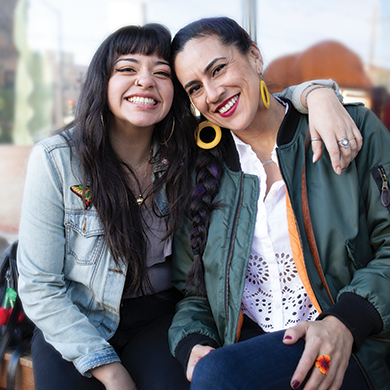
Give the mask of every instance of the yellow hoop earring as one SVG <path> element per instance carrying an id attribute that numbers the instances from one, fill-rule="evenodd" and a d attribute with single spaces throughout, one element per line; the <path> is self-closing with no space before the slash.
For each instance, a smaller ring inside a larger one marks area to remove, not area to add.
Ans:
<path id="1" fill-rule="evenodd" d="M 260 83 L 260 87 L 261 95 L 263 102 L 264 105 L 268 110 L 270 106 L 270 99 L 268 90 L 265 82 L 263 81 L 265 80 L 261 80 Z"/>
<path id="2" fill-rule="evenodd" d="M 195 131 L 195 135 L 196 143 L 200 148 L 205 149 L 211 149 L 218 145 L 221 139 L 222 135 L 221 128 L 218 126 L 206 120 L 206 121 L 201 122 L 198 126 Z M 209 142 L 206 142 L 201 139 L 201 133 L 203 129 L 203 135 L 209 135 L 209 133 L 204 130 L 208 128 L 208 129 L 212 128 L 214 131 L 215 135 L 213 139 Z"/>

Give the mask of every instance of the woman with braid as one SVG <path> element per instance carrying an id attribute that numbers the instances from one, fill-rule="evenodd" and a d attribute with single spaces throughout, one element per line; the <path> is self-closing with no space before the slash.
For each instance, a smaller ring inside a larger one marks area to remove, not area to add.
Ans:
<path id="1" fill-rule="evenodd" d="M 288 99 L 269 96 L 262 76 L 263 64 L 259 48 L 237 23 L 227 18 L 209 18 L 191 23 L 178 32 L 173 41 L 173 63 L 176 76 L 205 121 L 200 123 L 197 132 L 198 150 L 195 173 L 196 187 L 184 226 L 175 234 L 173 283 L 187 294 L 178 305 L 169 333 L 171 352 L 182 362 L 193 390 L 266 389 L 378 389 L 390 389 L 389 359 L 390 355 L 390 196 L 388 182 L 390 175 L 390 134 L 371 111 L 357 104 L 344 106 L 362 133 L 364 144 L 358 156 L 340 176 L 334 173 L 329 155 L 325 155 L 313 165 L 310 143 L 321 143 L 320 137 L 309 137 L 307 116 L 298 112 Z M 338 139 L 339 154 L 348 153 L 357 140 L 351 132 L 343 130 Z M 319 98 L 319 92 L 333 94 L 332 90 L 311 86 L 303 97 L 302 104 L 312 103 Z"/>
<path id="2" fill-rule="evenodd" d="M 133 388 L 151 390 L 185 390 L 189 384 L 179 363 L 169 352 L 167 335 L 176 304 L 183 296 L 171 283 L 171 236 L 181 223 L 191 187 L 190 171 L 193 161 L 195 120 L 190 110 L 190 103 L 181 87 L 175 91 L 170 63 L 170 32 L 162 25 L 150 24 L 145 26 L 127 26 L 111 34 L 101 45 L 92 59 L 78 103 L 75 121 L 59 134 L 42 141 L 34 147 L 29 161 L 19 238 L 18 264 L 20 275 L 20 292 L 25 311 L 37 326 L 32 341 L 32 354 L 36 390 L 99 390 L 129 390 Z M 353 122 L 345 111 L 339 119 L 329 118 L 324 127 L 320 122 L 317 127 L 332 140 L 334 130 L 339 122 L 349 128 Z M 330 108 L 315 110 L 313 119 L 341 106 L 334 95 L 329 97 Z M 354 152 L 338 163 L 341 169 L 354 157 Z"/>

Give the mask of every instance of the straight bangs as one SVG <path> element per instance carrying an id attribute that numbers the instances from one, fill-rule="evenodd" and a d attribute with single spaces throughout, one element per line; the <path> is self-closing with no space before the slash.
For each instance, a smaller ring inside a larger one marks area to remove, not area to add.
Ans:
<path id="1" fill-rule="evenodd" d="M 144 26 L 133 26 L 125 27 L 118 33 L 116 41 L 114 45 L 116 58 L 128 54 L 139 54 L 148 56 L 155 55 L 167 61 L 170 61 L 171 43 L 171 35 L 168 29 L 161 25 L 155 24 L 148 24 Z"/>

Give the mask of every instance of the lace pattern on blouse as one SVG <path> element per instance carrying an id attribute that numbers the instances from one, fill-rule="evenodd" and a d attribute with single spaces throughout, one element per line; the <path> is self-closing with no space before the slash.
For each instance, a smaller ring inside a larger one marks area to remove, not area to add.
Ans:
<path id="1" fill-rule="evenodd" d="M 282 329 L 290 327 L 302 321 L 314 320 L 318 313 L 309 298 L 301 281 L 292 256 L 288 253 L 275 253 L 275 261 L 277 265 L 279 273 L 278 277 L 280 286 L 280 291 L 273 291 L 271 283 L 271 274 L 269 270 L 269 264 L 263 257 L 252 253 L 250 256 L 248 266 L 243 297 L 242 312 L 261 326 L 264 331 L 270 331 Z M 276 312 L 278 310 L 282 320 L 281 326 L 277 326 L 272 319 L 277 317 Z M 281 295 L 281 301 L 276 300 L 275 295 Z"/>

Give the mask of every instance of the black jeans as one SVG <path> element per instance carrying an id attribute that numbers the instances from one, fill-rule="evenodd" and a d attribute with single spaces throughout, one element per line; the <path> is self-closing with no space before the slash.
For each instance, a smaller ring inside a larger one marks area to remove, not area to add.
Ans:
<path id="1" fill-rule="evenodd" d="M 169 327 L 174 313 L 175 305 L 182 297 L 177 291 L 172 289 L 167 292 L 156 294 L 151 296 L 124 300 L 121 309 L 121 318 L 119 326 L 115 334 L 109 341 L 115 349 L 137 386 L 137 390 L 189 390 L 189 383 L 186 379 L 183 368 L 177 360 L 170 354 L 167 336 Z M 73 364 L 62 359 L 60 353 L 44 340 L 42 332 L 36 328 L 32 340 L 32 354 L 35 386 L 35 390 L 104 390 L 104 386 L 96 379 L 82 376 L 76 369 Z"/>

